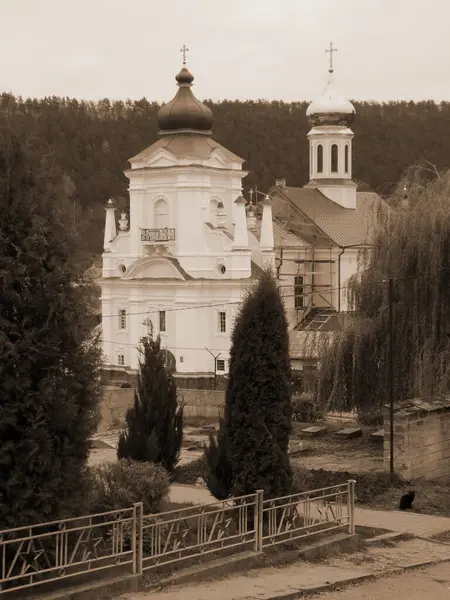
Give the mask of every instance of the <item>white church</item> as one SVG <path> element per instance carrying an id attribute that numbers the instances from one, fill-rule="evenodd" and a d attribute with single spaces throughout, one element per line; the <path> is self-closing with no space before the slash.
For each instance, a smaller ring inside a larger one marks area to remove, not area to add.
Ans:
<path id="1" fill-rule="evenodd" d="M 312 127 L 308 135 L 310 146 L 310 180 L 304 188 L 290 188 L 284 179 L 279 179 L 266 195 L 246 201 L 242 194 L 242 181 L 248 173 L 243 168 L 244 160 L 214 141 L 212 135 L 214 116 L 192 93 L 193 76 L 184 65 L 176 77 L 178 90 L 174 98 L 160 109 L 158 114 L 159 140 L 129 160 L 131 167 L 125 174 L 129 180 L 130 214 L 122 213 L 117 223 L 114 204 L 110 201 L 106 208 L 102 275 L 101 280 L 103 350 L 106 369 L 134 371 L 138 366 L 140 339 L 150 332 L 161 337 L 168 364 L 175 376 L 196 378 L 223 375 L 227 372 L 232 327 L 243 293 L 267 265 L 276 271 L 289 320 L 292 364 L 295 370 L 314 364 L 317 358 L 304 342 L 309 335 L 327 335 L 342 325 L 342 315 L 347 312 L 346 283 L 361 267 L 361 256 L 370 246 L 380 212 L 388 209 L 378 194 L 358 191 L 352 179 L 352 123 L 355 113 L 354 106 L 335 91 L 331 62 L 330 79 L 322 95 L 308 107 L 307 114 Z"/>

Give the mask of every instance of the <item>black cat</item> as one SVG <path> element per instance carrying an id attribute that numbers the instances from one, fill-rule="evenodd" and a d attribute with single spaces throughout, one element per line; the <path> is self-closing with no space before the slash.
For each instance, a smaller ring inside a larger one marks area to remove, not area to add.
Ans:
<path id="1" fill-rule="evenodd" d="M 400 500 L 399 506 L 399 510 L 407 510 L 412 509 L 412 505 L 415 497 L 415 492 L 414 490 L 410 490 L 410 491 L 402 496 Z"/>

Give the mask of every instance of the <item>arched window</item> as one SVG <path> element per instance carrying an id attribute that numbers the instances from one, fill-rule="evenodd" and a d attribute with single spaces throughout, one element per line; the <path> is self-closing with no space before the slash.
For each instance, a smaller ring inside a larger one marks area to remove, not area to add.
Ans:
<path id="1" fill-rule="evenodd" d="M 323 147 L 320 143 L 317 147 L 317 172 L 322 174 L 323 170 Z"/>
<path id="2" fill-rule="evenodd" d="M 154 206 L 154 229 L 163 229 L 169 227 L 169 213 L 168 206 L 167 202 L 163 199 L 158 199 Z"/>
<path id="3" fill-rule="evenodd" d="M 333 173 L 337 173 L 338 171 L 338 146 L 334 143 L 331 147 L 331 172 Z"/>
<path id="4" fill-rule="evenodd" d="M 345 146 L 344 161 L 344 167 L 345 173 L 348 173 L 349 171 L 349 146 L 347 145 Z"/>

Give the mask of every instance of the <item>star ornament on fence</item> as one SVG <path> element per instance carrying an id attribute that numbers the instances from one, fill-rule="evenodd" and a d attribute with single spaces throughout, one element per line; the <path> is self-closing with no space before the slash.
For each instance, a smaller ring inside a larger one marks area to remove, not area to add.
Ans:
<path id="1" fill-rule="evenodd" d="M 99 558 L 98 553 L 98 546 L 102 543 L 103 539 L 102 537 L 94 537 L 92 534 L 92 530 L 88 530 L 86 538 L 82 541 L 81 545 L 82 551 L 82 561 L 87 562 L 91 560 Z"/>
<path id="2" fill-rule="evenodd" d="M 26 574 L 31 570 L 34 572 L 39 572 L 40 568 L 39 561 L 40 558 L 45 552 L 43 548 L 36 548 L 33 541 L 34 540 L 30 540 L 27 545 L 26 551 L 20 553 L 20 557 L 23 563 L 22 568 L 22 574 Z"/>
<path id="3" fill-rule="evenodd" d="M 232 523 L 232 518 L 225 518 L 223 514 L 221 519 L 217 524 L 219 527 L 217 531 L 216 540 L 220 540 L 227 536 L 229 536 L 229 529 Z"/>

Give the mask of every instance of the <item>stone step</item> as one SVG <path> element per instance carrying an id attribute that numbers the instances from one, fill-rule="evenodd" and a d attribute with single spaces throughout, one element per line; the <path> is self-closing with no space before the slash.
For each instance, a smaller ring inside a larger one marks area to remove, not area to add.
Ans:
<path id="1" fill-rule="evenodd" d="M 311 426 L 302 430 L 301 429 L 301 433 L 307 435 L 311 437 L 316 437 L 324 435 L 326 435 L 328 430 L 326 426 Z"/>
<path id="2" fill-rule="evenodd" d="M 383 442 L 384 440 L 384 429 L 381 429 L 372 433 L 371 433 L 370 437 L 373 441 L 378 442 Z"/>

